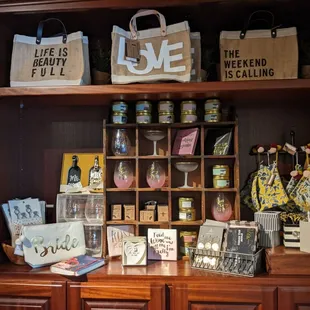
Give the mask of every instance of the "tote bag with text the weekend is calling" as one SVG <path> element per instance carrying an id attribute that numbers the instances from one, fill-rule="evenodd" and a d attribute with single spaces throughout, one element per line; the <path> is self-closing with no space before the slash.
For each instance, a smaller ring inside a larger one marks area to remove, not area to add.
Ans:
<path id="1" fill-rule="evenodd" d="M 90 75 L 88 45 L 88 38 L 81 32 L 76 32 L 71 34 L 67 34 L 64 24 L 58 19 L 51 18 L 40 22 L 37 31 L 37 36 L 33 37 L 18 35 L 14 35 L 10 80 L 11 87 L 51 86 L 72 85 L 77 85 L 90 84 Z M 62 34 L 54 37 L 42 38 L 43 31 L 43 27 L 46 23 L 51 21 L 56 22 L 62 25 Z"/>
<path id="2" fill-rule="evenodd" d="M 164 16 L 155 10 L 140 11 L 132 17 L 129 25 L 130 31 L 128 32 L 116 26 L 113 27 L 112 36 L 112 52 L 111 58 L 112 80 L 112 84 L 124 84 L 140 82 L 150 82 L 165 81 L 169 80 L 183 82 L 189 82 L 191 77 L 191 68 L 192 64 L 191 55 L 190 30 L 187 21 L 172 25 L 166 27 L 166 22 Z M 136 18 L 142 16 L 147 16 L 150 15 L 157 15 L 160 24 L 160 28 L 137 31 L 136 26 Z M 139 54 L 140 58 L 138 61 L 127 56 L 127 46 L 132 41 L 137 41 L 139 44 Z"/>

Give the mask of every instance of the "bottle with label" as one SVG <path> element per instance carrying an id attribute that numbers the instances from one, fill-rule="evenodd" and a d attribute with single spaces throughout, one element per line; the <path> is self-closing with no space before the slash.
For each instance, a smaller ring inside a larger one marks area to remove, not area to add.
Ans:
<path id="1" fill-rule="evenodd" d="M 95 156 L 94 162 L 94 166 L 90 169 L 89 174 L 89 180 L 88 185 L 99 185 L 102 181 L 102 169 L 99 165 L 99 156 Z"/>
<path id="2" fill-rule="evenodd" d="M 69 170 L 68 172 L 67 185 L 73 185 L 81 182 L 81 170 L 79 166 L 78 165 L 78 157 L 77 155 L 73 155 L 72 158 L 72 166 Z"/>

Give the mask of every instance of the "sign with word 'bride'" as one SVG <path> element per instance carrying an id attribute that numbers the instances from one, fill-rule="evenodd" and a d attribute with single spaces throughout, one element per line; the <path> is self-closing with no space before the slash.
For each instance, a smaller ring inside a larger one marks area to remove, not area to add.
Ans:
<path id="1" fill-rule="evenodd" d="M 62 223 L 41 225 L 23 226 L 20 239 L 23 244 L 23 250 L 26 262 L 33 267 L 39 267 L 68 259 L 75 256 L 84 255 L 86 251 L 85 244 L 84 231 L 83 222 L 68 222 Z"/>
<path id="2" fill-rule="evenodd" d="M 187 22 L 166 26 L 164 17 L 156 11 L 152 10 L 142 12 L 138 12 L 132 19 L 130 25 L 131 32 L 128 32 L 116 26 L 113 27 L 112 38 L 112 54 L 111 58 L 112 70 L 112 84 L 125 84 L 139 82 L 145 82 L 171 80 L 182 82 L 189 82 L 190 78 L 192 61 L 191 56 L 190 29 Z M 157 15 L 160 21 L 160 28 L 149 29 L 137 32 L 136 28 L 135 17 L 151 15 L 153 14 Z"/>

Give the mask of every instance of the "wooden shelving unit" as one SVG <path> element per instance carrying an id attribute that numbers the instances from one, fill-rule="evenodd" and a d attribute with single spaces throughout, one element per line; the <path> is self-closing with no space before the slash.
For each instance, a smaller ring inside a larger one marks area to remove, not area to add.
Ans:
<path id="1" fill-rule="evenodd" d="M 211 210 L 212 201 L 218 192 L 225 192 L 234 209 L 232 219 L 240 219 L 239 172 L 238 123 L 234 121 L 211 123 L 200 122 L 192 124 L 184 124 L 176 123 L 168 125 L 154 123 L 146 125 L 130 124 L 122 125 L 108 124 L 104 123 L 103 128 L 105 180 L 105 226 L 114 225 L 134 225 L 136 235 L 146 235 L 148 227 L 169 228 L 175 228 L 179 231 L 184 230 L 191 230 L 198 231 L 199 227 L 207 218 L 212 219 Z M 190 156 L 180 156 L 172 155 L 172 149 L 176 133 L 183 128 L 199 128 L 199 137 L 195 154 Z M 223 130 L 233 130 L 233 135 L 231 151 L 229 155 L 217 156 L 212 155 L 206 144 L 208 140 L 208 131 Z M 169 205 L 169 222 L 140 222 L 139 211 L 144 209 L 144 202 L 155 199 L 161 204 Z M 131 188 L 124 189 L 116 188 L 113 179 L 114 167 L 117 162 L 122 160 L 131 161 L 134 172 L 134 180 Z M 131 140 L 131 149 L 128 156 L 114 156 L 110 148 L 114 129 L 125 128 Z M 166 181 L 164 187 L 158 189 L 149 187 L 146 181 L 146 169 L 155 159 L 160 162 L 166 173 Z M 217 164 L 226 164 L 230 166 L 231 182 L 231 188 L 220 189 L 212 188 L 212 166 Z M 116 221 L 112 219 L 110 205 L 119 203 L 126 204 L 132 204 L 136 206 L 135 221 Z M 178 197 L 193 197 L 196 211 L 196 220 L 187 222 L 179 220 L 178 215 Z M 189 174 L 189 184 L 194 188 L 179 188 L 183 183 L 184 175 L 173 167 L 175 163 L 182 160 L 199 162 L 199 166 L 196 171 Z M 166 137 L 157 143 L 158 156 L 148 155 L 153 153 L 153 142 L 144 138 L 143 131 L 151 128 L 160 128 L 166 131 Z M 104 244 L 104 252 L 108 246 Z"/>

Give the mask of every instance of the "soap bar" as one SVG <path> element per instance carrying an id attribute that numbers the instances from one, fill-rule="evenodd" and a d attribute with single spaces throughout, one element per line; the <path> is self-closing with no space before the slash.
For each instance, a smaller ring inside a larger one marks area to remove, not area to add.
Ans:
<path id="1" fill-rule="evenodd" d="M 135 220 L 135 205 L 124 205 L 124 220 Z"/>
<path id="2" fill-rule="evenodd" d="M 169 221 L 168 206 L 166 205 L 158 205 L 158 221 L 163 222 L 167 222 Z"/>
<path id="3" fill-rule="evenodd" d="M 112 205 L 111 206 L 111 215 L 112 213 L 111 219 L 114 220 L 122 220 L 122 205 L 120 204 L 114 204 Z"/>

